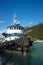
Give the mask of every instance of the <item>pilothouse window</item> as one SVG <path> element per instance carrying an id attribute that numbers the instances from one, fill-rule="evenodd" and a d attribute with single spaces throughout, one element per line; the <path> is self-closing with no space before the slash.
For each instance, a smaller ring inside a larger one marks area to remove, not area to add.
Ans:
<path id="1" fill-rule="evenodd" d="M 11 30 L 11 27 L 10 28 Z"/>
<path id="2" fill-rule="evenodd" d="M 20 31 L 20 26 L 19 29 Z"/>
<path id="3" fill-rule="evenodd" d="M 14 29 L 12 28 L 14 27 L 10 27 L 10 30 Z"/>
<path id="4" fill-rule="evenodd" d="M 17 28 L 18 30 L 18 27 Z"/>

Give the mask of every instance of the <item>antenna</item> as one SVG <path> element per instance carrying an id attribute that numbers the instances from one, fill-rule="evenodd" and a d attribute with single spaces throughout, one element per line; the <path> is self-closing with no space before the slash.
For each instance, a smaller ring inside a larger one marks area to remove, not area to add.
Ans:
<path id="1" fill-rule="evenodd" d="M 17 19 L 16 14 L 15 14 L 13 19 L 14 23 L 15 24 L 19 24 L 20 23 Z"/>
<path id="2" fill-rule="evenodd" d="M 16 18 L 17 18 L 15 13 L 14 17 L 14 21 L 15 25 L 17 22 Z"/>

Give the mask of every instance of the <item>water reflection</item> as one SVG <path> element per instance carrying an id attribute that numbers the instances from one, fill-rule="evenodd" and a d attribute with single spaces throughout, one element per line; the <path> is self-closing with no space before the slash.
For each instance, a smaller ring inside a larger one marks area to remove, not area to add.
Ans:
<path id="1" fill-rule="evenodd" d="M 0 65 L 2 65 L 1 56 L 0 58 Z"/>
<path id="2" fill-rule="evenodd" d="M 14 53 L 11 52 L 6 53 L 8 52 L 6 52 L 1 55 L 0 56 L 0 65 L 43 65 L 43 43 L 35 43 L 37 44 L 34 43 L 32 47 L 29 48 L 29 52 L 28 53 L 24 52 L 25 53 L 17 52 L 19 53 L 12 52 Z"/>

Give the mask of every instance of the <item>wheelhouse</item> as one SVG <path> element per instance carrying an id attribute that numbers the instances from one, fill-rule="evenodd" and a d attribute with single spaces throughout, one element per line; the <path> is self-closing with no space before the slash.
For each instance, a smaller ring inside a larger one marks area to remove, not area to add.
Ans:
<path id="1" fill-rule="evenodd" d="M 14 30 L 14 29 L 17 30 L 15 29 L 19 30 L 23 30 L 25 28 L 19 25 L 14 25 L 12 26 L 8 26 L 7 29 Z"/>

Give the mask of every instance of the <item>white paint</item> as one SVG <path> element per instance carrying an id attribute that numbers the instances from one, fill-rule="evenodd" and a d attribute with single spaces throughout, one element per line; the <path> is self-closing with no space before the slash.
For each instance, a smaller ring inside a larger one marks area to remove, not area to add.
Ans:
<path id="1" fill-rule="evenodd" d="M 8 29 L 6 29 L 5 33 L 11 34 L 14 33 L 23 33 L 23 31 L 19 29 L 12 29 L 12 31 L 9 27 Z M 5 40 L 9 41 L 14 40 L 20 38 L 19 36 L 9 36 L 11 37 L 6 37 L 4 41 L 7 41 Z"/>
<path id="2" fill-rule="evenodd" d="M 5 42 L 7 40 L 8 41 L 15 40 L 21 37 L 17 36 L 11 36 L 13 37 L 9 37 L 5 38 Z"/>
<path id="3" fill-rule="evenodd" d="M 12 34 L 10 33 L 23 33 L 23 31 L 18 29 L 14 29 L 12 30 L 8 29 L 7 28 L 6 33 Z"/>

